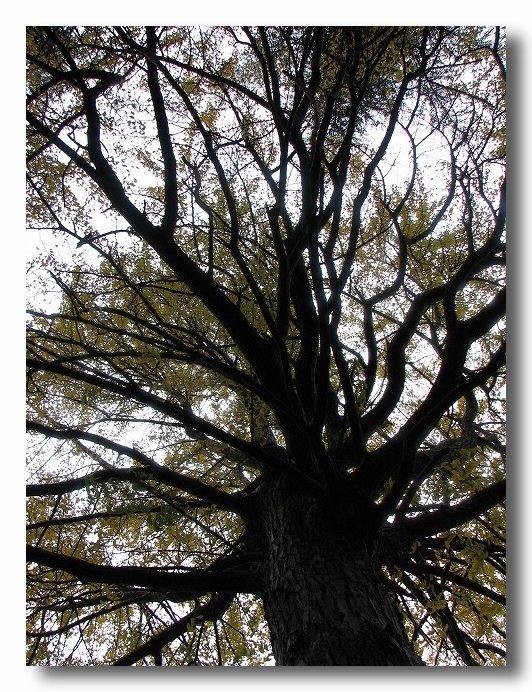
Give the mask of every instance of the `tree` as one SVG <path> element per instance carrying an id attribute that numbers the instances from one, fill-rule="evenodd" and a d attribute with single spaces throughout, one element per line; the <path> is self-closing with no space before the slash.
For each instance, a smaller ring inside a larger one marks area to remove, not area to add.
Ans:
<path id="1" fill-rule="evenodd" d="M 30 27 L 27 32 L 28 226 L 36 244 L 28 270 L 28 665 L 504 665 L 505 514 L 504 417 L 505 52 L 503 30 L 483 27 L 278 27 Z"/>

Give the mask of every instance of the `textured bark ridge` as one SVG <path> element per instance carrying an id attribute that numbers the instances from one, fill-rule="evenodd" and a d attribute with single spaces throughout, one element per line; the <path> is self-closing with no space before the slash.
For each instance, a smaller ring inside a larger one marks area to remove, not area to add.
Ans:
<path id="1" fill-rule="evenodd" d="M 269 550 L 268 573 L 266 577 L 267 589 L 264 595 L 264 605 L 277 666 L 400 666 L 423 665 L 406 638 L 391 598 L 380 581 L 371 548 L 367 541 L 356 536 L 356 526 L 338 526 L 331 518 L 331 512 L 314 498 L 291 487 L 289 483 L 278 481 L 269 488 L 273 498 L 264 507 L 262 519 Z"/>

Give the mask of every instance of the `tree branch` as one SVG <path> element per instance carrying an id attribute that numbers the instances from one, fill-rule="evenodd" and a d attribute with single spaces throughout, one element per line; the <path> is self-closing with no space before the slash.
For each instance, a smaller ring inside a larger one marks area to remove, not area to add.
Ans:
<path id="1" fill-rule="evenodd" d="M 395 535 L 409 543 L 422 538 L 448 531 L 475 519 L 482 513 L 496 505 L 504 503 L 506 496 L 506 480 L 500 480 L 456 504 L 449 507 L 444 507 L 424 515 L 411 518 L 396 519 L 393 524 L 386 527 L 386 532 L 391 536 Z"/>
<path id="2" fill-rule="evenodd" d="M 181 592 L 181 600 L 189 600 L 209 592 L 240 593 L 260 593 L 263 588 L 258 574 L 244 571 L 209 571 L 197 570 L 173 573 L 162 571 L 154 567 L 127 567 L 100 565 L 33 546 L 27 544 L 26 557 L 27 561 L 69 573 L 83 582 L 90 582 L 145 587 L 151 589 L 160 589 Z"/>

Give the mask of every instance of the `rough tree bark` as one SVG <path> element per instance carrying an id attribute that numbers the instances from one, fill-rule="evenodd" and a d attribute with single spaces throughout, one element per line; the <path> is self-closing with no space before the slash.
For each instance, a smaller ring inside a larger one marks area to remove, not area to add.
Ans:
<path id="1" fill-rule="evenodd" d="M 292 482 L 277 478 L 270 483 L 262 498 L 269 496 L 269 500 L 263 503 L 259 518 L 269 558 L 264 579 L 266 589 L 263 598 L 265 613 L 270 630 L 273 652 L 278 666 L 409 666 L 424 665 L 413 649 L 405 635 L 392 599 L 379 578 L 379 543 L 359 531 L 357 518 L 352 510 L 336 507 L 299 489 Z"/>

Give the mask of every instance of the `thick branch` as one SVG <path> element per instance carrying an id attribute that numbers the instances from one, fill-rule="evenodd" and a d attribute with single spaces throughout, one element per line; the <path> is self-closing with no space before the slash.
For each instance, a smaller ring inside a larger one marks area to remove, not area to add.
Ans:
<path id="1" fill-rule="evenodd" d="M 157 656 L 165 646 L 187 632 L 193 625 L 220 619 L 233 600 L 231 595 L 221 597 L 219 594 L 213 594 L 208 602 L 195 608 L 176 622 L 156 634 L 143 644 L 114 662 L 112 666 L 125 666 L 130 665 L 147 656 Z"/>
<path id="2" fill-rule="evenodd" d="M 435 511 L 413 518 L 398 519 L 386 530 L 391 536 L 396 535 L 403 541 L 410 542 L 450 530 L 475 519 L 484 512 L 495 506 L 504 502 L 506 495 L 506 479 L 497 482 L 454 505 L 442 507 Z"/>
<path id="3" fill-rule="evenodd" d="M 45 550 L 36 546 L 27 545 L 26 555 L 27 561 L 50 567 L 54 569 L 67 572 L 83 582 L 91 582 L 144 587 L 152 589 L 162 589 L 182 592 L 181 600 L 188 600 L 209 592 L 239 593 L 261 593 L 260 579 L 257 575 L 242 571 L 227 572 L 194 570 L 182 573 L 171 573 L 151 567 L 119 567 L 95 564 L 81 559 Z"/>
<path id="4" fill-rule="evenodd" d="M 155 27 L 151 26 L 146 28 L 147 38 L 147 46 L 151 54 L 147 60 L 147 66 L 148 84 L 153 105 L 159 141 L 164 164 L 164 184 L 165 194 L 164 198 L 165 206 L 164 216 L 161 225 L 161 229 L 168 234 L 173 232 L 177 219 L 177 202 L 178 198 L 177 175 L 177 170 L 173 144 L 170 133 L 164 100 L 158 76 L 158 71 L 155 61 L 155 54 L 157 42 Z"/>
<path id="5" fill-rule="evenodd" d="M 275 454 L 255 444 L 242 440 L 195 415 L 185 409 L 146 391 L 135 385 L 112 378 L 106 378 L 91 374 L 79 369 L 66 367 L 62 363 L 28 359 L 27 364 L 29 368 L 51 372 L 79 381 L 94 385 L 104 390 L 116 393 L 127 398 L 136 400 L 197 430 L 246 454 L 250 462 L 254 459 L 260 464 L 264 463 L 290 476 L 314 493 L 321 494 L 322 490 L 320 485 L 311 478 Z"/>
<path id="6" fill-rule="evenodd" d="M 102 446 L 119 454 L 127 456 L 150 470 L 150 474 L 155 479 L 169 486 L 182 490 L 230 511 L 241 512 L 244 508 L 239 500 L 202 482 L 162 466 L 138 450 L 119 444 L 101 436 L 76 429 L 57 430 L 40 423 L 27 421 L 27 430 L 34 431 L 50 437 L 76 440 L 83 439 Z M 27 487 L 27 496 L 61 494 L 83 488 L 88 480 L 103 483 L 113 479 L 138 480 L 142 477 L 141 469 L 110 469 L 97 472 L 89 477 L 68 480 L 61 483 L 48 483 Z"/>

